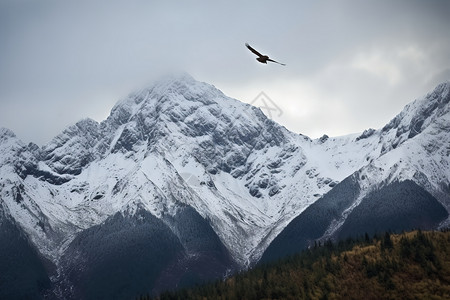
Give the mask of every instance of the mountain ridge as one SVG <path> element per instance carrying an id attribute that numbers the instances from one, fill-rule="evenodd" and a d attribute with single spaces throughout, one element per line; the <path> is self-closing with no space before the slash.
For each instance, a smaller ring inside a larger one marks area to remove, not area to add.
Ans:
<path id="1" fill-rule="evenodd" d="M 318 239 L 336 236 L 349 215 L 373 192 L 396 181 L 412 180 L 450 211 L 449 180 L 450 167 L 448 142 L 450 131 L 449 97 L 450 81 L 442 84 L 425 96 L 408 105 L 382 129 L 368 129 L 361 134 L 313 139 L 289 131 L 266 117 L 261 110 L 228 97 L 215 87 L 185 74 L 160 80 L 150 87 L 131 94 L 116 104 L 107 119 L 99 123 L 91 119 L 84 119 L 70 126 L 41 148 L 33 144 L 24 145 L 10 130 L 0 128 L 0 184 L 1 208 L 19 225 L 39 251 L 59 268 L 59 282 L 65 282 L 61 260 L 77 236 L 92 227 L 106 224 L 115 214 L 132 215 L 144 210 L 164 223 L 182 243 L 184 251 L 188 249 L 185 238 L 174 226 L 173 220 L 183 207 L 191 207 L 206 223 L 195 217 L 195 221 L 211 228 L 224 248 L 223 257 L 231 256 L 230 269 L 247 267 L 257 262 L 276 237 L 296 218 L 331 191 L 337 191 L 346 178 L 353 177 L 359 187 L 358 191 L 337 214 L 321 223 L 326 229 Z M 191 269 L 203 272 L 190 262 Z"/>

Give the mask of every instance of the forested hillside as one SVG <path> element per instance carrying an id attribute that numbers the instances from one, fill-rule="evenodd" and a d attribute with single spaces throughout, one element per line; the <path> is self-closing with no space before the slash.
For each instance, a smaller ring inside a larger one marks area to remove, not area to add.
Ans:
<path id="1" fill-rule="evenodd" d="M 194 288 L 164 293 L 155 299 L 165 299 L 450 299 L 450 231 L 446 230 L 439 232 L 427 232 L 417 231 L 400 234 L 387 234 L 371 237 L 367 234 L 356 240 L 350 239 L 334 244 L 329 241 L 298 254 L 271 264 L 262 265 L 222 281 Z M 138 299 L 150 299 L 148 295 L 136 297 Z"/>

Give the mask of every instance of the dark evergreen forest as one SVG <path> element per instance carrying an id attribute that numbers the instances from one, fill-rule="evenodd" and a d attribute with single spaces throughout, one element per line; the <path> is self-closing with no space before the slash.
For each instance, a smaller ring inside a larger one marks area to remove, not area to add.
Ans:
<path id="1" fill-rule="evenodd" d="M 423 232 L 419 230 L 400 234 L 387 233 L 373 236 L 366 234 L 355 239 L 351 238 L 335 243 L 328 241 L 316 244 L 311 248 L 273 263 L 261 264 L 250 270 L 220 281 L 187 289 L 166 292 L 155 298 L 145 295 L 136 296 L 138 300 L 157 299 L 319 299 L 450 299 L 450 230 Z"/>

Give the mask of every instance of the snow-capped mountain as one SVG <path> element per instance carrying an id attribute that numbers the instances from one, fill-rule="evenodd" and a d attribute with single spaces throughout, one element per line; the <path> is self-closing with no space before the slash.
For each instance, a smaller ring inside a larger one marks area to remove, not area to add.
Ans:
<path id="1" fill-rule="evenodd" d="M 217 277 L 257 262 L 272 242 L 284 245 L 276 237 L 307 212 L 335 199 L 342 205 L 333 218 L 326 218 L 315 238 L 336 236 L 345 229 L 346 222 L 370 194 L 392 183 L 411 180 L 432 197 L 447 215 L 437 214 L 441 220 L 447 219 L 450 207 L 449 164 L 450 142 L 449 82 L 439 85 L 433 92 L 409 105 L 384 128 L 337 138 L 324 137 L 315 140 L 291 132 L 270 120 L 257 108 L 228 97 L 213 86 L 195 80 L 186 74 L 161 79 L 150 87 L 132 94 L 117 103 L 106 120 L 99 123 L 87 118 L 69 127 L 43 147 L 23 143 L 9 130 L 0 128 L 0 219 L 22 233 L 48 266 L 50 261 L 56 270 L 47 272 L 53 283 L 49 293 L 58 297 L 75 298 L 104 297 L 88 282 L 98 282 L 110 286 L 117 278 L 130 277 L 128 266 L 154 284 L 155 291 L 186 284 L 196 280 Z M 122 290 L 129 289 L 136 293 L 151 288 L 136 280 L 134 285 L 117 286 Z M 351 197 L 329 197 L 345 190 L 351 180 L 357 188 Z M 122 273 L 105 277 L 101 270 L 114 274 L 113 264 L 119 260 Z M 160 260 L 150 259 L 165 254 Z"/>
<path id="2" fill-rule="evenodd" d="M 433 229 L 449 225 L 450 195 L 450 81 L 438 86 L 430 93 L 406 106 L 402 112 L 380 130 L 368 129 L 347 144 L 365 155 L 365 162 L 331 191 L 300 214 L 280 233 L 265 252 L 263 260 L 268 261 L 294 252 L 298 249 L 310 246 L 314 240 L 344 238 L 350 235 L 359 235 L 394 230 L 398 231 L 418 228 Z M 337 144 L 331 143 L 330 149 Z"/>

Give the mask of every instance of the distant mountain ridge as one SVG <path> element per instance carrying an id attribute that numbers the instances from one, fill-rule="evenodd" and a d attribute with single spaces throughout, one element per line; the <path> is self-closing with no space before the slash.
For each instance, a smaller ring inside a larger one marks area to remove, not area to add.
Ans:
<path id="1" fill-rule="evenodd" d="M 148 88 L 131 94 L 116 104 L 107 119 L 100 123 L 90 119 L 84 119 L 69 127 L 43 147 L 21 142 L 10 130 L 0 128 L 0 219 L 13 222 L 40 255 L 52 263 L 57 272 L 47 274 L 52 283 L 47 293 L 60 297 L 89 299 L 86 283 L 104 270 L 102 263 L 128 251 L 149 258 L 147 263 L 137 264 L 137 272 L 144 274 L 155 262 L 150 259 L 153 252 L 142 252 L 139 247 L 152 244 L 173 250 L 172 255 L 160 261 L 159 275 L 151 274 L 154 291 L 225 275 L 261 260 L 275 258 L 285 252 L 272 249 L 295 249 L 306 246 L 315 239 L 337 238 L 346 233 L 354 233 L 348 224 L 366 219 L 365 212 L 377 198 L 377 190 L 393 195 L 402 190 L 422 196 L 413 201 L 408 195 L 395 205 L 398 212 L 408 208 L 413 215 L 425 205 L 431 207 L 427 214 L 427 227 L 435 228 L 449 223 L 448 214 L 450 207 L 450 115 L 449 110 L 450 82 L 441 84 L 426 96 L 413 102 L 383 128 L 366 130 L 362 134 L 312 140 L 308 137 L 290 132 L 266 117 L 260 109 L 228 97 L 211 85 L 197 81 L 186 73 L 161 79 Z M 308 214 L 318 223 L 297 244 L 283 238 L 285 231 L 304 232 L 310 225 Z M 73 277 L 81 252 L 86 259 L 83 278 Z M 137 237 L 119 246 L 114 237 Z M 162 235 L 168 238 L 161 244 L 152 238 Z M 155 236 L 140 232 L 155 227 Z M 214 261 L 210 269 L 202 267 L 207 261 Z M 103 259 L 99 249 L 112 255 Z M 105 284 L 113 284 L 115 276 L 105 280 Z M 118 277 L 128 277 L 126 267 Z M 384 201 L 382 206 L 389 210 L 389 203 Z M 132 283 L 125 281 L 122 290 Z M 421 226 L 412 220 L 410 226 Z M 122 225 L 125 231 L 115 233 Z M 167 281 L 173 282 L 173 286 L 166 286 Z M 139 285 L 129 289 L 140 290 Z"/>

